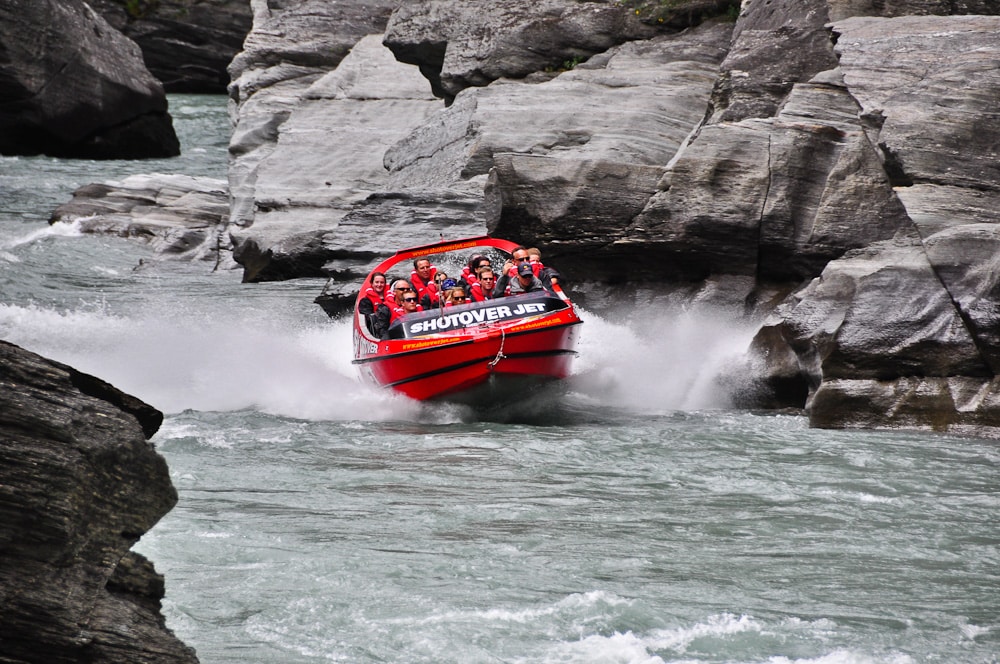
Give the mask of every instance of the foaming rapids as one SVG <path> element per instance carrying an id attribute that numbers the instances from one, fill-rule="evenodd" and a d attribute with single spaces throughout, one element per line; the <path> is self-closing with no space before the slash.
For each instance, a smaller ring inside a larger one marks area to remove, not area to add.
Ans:
<path id="1" fill-rule="evenodd" d="M 435 404 L 432 408 L 361 382 L 351 362 L 351 331 L 349 323 L 297 319 L 270 311 L 267 318 L 254 310 L 220 307 L 199 300 L 181 307 L 169 306 L 142 314 L 115 315 L 98 305 L 64 312 L 32 306 L 0 305 L 0 338 L 94 375 L 170 414 L 185 411 L 223 411 L 256 410 L 274 415 L 313 420 L 419 420 L 439 423 L 483 417 L 463 407 Z M 643 414 L 728 407 L 728 394 L 716 377 L 746 349 L 754 330 L 714 311 L 705 310 L 657 314 L 634 321 L 620 322 L 586 313 L 573 377 L 556 394 L 534 402 L 544 420 L 567 399 L 570 411 L 617 409 Z"/>
<path id="2" fill-rule="evenodd" d="M 651 310 L 638 317 L 619 318 L 612 314 L 603 318 L 585 314 L 575 374 L 571 382 L 573 390 L 581 397 L 598 405 L 642 413 L 656 413 L 726 408 L 731 407 L 731 393 L 721 377 L 743 356 L 758 327 L 730 313 L 707 307 L 682 310 Z"/>
<path id="3" fill-rule="evenodd" d="M 0 305 L 0 338 L 98 377 L 170 414 L 185 411 L 233 411 L 247 409 L 293 418 L 338 420 L 404 418 L 420 410 L 417 404 L 361 384 L 351 363 L 351 331 L 346 323 L 305 324 L 279 319 L 266 319 L 235 310 L 199 311 L 162 311 L 135 318 L 111 315 L 102 310 L 61 312 L 35 307 Z"/>
<path id="4" fill-rule="evenodd" d="M 11 251 L 19 247 L 32 244 L 42 239 L 50 237 L 79 237 L 83 235 L 80 220 L 70 223 L 59 223 L 39 228 L 18 236 L 9 238 L 0 238 L 0 258 L 9 262 L 20 262 L 20 258 Z"/>

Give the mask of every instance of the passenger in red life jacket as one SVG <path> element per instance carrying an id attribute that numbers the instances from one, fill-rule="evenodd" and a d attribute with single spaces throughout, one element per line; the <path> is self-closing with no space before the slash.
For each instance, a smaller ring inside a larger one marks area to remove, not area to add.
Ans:
<path id="1" fill-rule="evenodd" d="M 370 286 L 365 289 L 364 297 L 359 304 L 359 311 L 364 314 L 368 315 L 374 313 L 379 305 L 385 305 L 387 280 L 383 272 L 374 272 L 371 277 L 370 282 Z"/>
<path id="2" fill-rule="evenodd" d="M 541 280 L 546 290 L 552 291 L 551 284 L 558 284 L 561 277 L 559 273 L 553 268 L 544 266 L 541 261 L 541 251 L 537 248 L 528 248 L 527 250 L 529 257 L 535 276 Z"/>
<path id="3" fill-rule="evenodd" d="M 376 336 L 381 336 L 382 331 L 388 326 L 388 322 L 391 315 L 391 309 L 386 303 L 385 298 L 387 294 L 386 289 L 387 284 L 385 275 L 381 272 L 374 272 L 371 277 L 370 286 L 365 289 L 364 296 L 358 303 L 358 312 L 365 316 L 366 325 L 371 333 Z"/>
<path id="4" fill-rule="evenodd" d="M 391 309 L 399 306 L 397 300 L 404 291 L 413 290 L 412 287 L 408 281 L 404 279 L 398 279 L 393 283 L 392 290 L 386 294 L 385 302 Z"/>
<path id="5" fill-rule="evenodd" d="M 412 290 L 404 292 L 400 299 L 401 306 L 393 310 L 392 317 L 390 321 L 391 325 L 407 314 L 417 311 L 423 311 L 423 309 L 418 303 L 417 293 Z"/>
<path id="6" fill-rule="evenodd" d="M 479 279 L 477 283 L 472 285 L 470 289 L 470 297 L 473 302 L 479 302 L 494 299 L 494 289 L 496 281 L 495 273 L 489 268 L 485 268 L 479 272 Z"/>
<path id="7" fill-rule="evenodd" d="M 469 288 L 478 282 L 480 272 L 484 269 L 491 267 L 491 263 L 488 258 L 480 254 L 476 254 L 470 258 L 467 265 L 463 269 L 462 275 L 459 282 L 464 282 L 465 287 Z"/>
<path id="8" fill-rule="evenodd" d="M 431 264 L 430 260 L 425 258 L 413 260 L 414 269 L 410 276 L 413 289 L 417 292 L 418 297 L 421 303 L 428 307 L 437 305 L 439 296 L 437 286 L 434 278 L 437 272 L 437 268 Z"/>

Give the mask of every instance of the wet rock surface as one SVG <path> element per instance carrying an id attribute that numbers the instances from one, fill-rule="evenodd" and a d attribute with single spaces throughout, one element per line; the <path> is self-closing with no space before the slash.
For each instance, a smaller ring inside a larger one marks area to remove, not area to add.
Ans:
<path id="1" fill-rule="evenodd" d="M 196 655 L 167 629 L 159 608 L 165 585 L 150 561 L 130 550 L 134 543 L 178 501 L 164 460 L 147 440 L 160 427 L 162 413 L 95 377 L 0 341 L 0 488 L 0 656 L 6 662 L 132 662 L 197 663 Z"/>

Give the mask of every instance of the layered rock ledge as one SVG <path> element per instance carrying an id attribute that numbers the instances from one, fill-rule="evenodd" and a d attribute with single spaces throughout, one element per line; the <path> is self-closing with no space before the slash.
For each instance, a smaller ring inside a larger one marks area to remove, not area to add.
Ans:
<path id="1" fill-rule="evenodd" d="M 163 419 L 159 411 L 92 376 L 0 340 L 0 532 L 0 659 L 8 663 L 97 662 L 190 664 L 198 661 L 193 650 L 178 640 L 166 626 L 160 611 L 165 583 L 150 561 L 129 549 L 178 501 L 164 460 L 148 441 Z"/>

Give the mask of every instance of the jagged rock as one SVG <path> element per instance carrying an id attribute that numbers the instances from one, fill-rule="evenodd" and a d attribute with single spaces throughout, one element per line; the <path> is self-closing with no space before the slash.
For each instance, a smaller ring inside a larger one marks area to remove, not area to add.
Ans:
<path id="1" fill-rule="evenodd" d="M 440 0 L 400 5 L 386 29 L 385 43 L 400 61 L 418 65 L 436 93 L 450 102 L 462 90 L 471 86 L 483 86 L 501 78 L 518 78 L 584 60 L 624 42 L 654 37 L 658 29 L 642 22 L 619 2 L 577 2 L 573 0 L 470 0 L 459 3 Z"/>
<path id="2" fill-rule="evenodd" d="M 999 427 L 995 396 L 1000 322 L 1000 287 L 996 276 L 1000 219 L 996 204 L 1000 199 L 995 160 L 990 157 L 999 141 L 996 128 L 981 126 L 984 117 L 996 121 L 996 107 L 988 101 L 1000 95 L 1000 75 L 986 64 L 1000 56 L 995 36 L 1000 29 L 1000 18 L 982 17 L 907 17 L 891 19 L 851 19 L 834 24 L 845 81 L 862 106 L 862 116 L 879 119 L 866 128 L 884 152 L 888 174 L 901 185 L 896 189 L 912 226 L 892 244 L 879 243 L 829 264 L 821 277 L 779 310 L 781 336 L 789 344 L 814 389 L 809 402 L 811 420 L 818 426 L 913 426 L 966 431 L 973 427 Z M 773 334 L 761 343 L 779 358 L 783 352 Z M 975 80 L 976 86 L 958 88 L 955 81 Z M 953 97 L 946 117 L 940 100 Z"/>
<path id="3" fill-rule="evenodd" d="M 731 24 L 715 22 L 684 33 L 620 46 L 549 81 L 531 85 L 500 82 L 462 92 L 451 106 L 429 124 L 440 131 L 436 136 L 424 127 L 387 153 L 387 165 L 397 171 L 392 182 L 405 182 L 428 171 L 446 178 L 471 178 L 490 173 L 486 194 L 488 227 L 492 234 L 546 246 L 547 255 L 557 262 L 571 244 L 575 260 L 566 263 L 568 279 L 613 279 L 621 275 L 622 262 L 605 253 L 603 264 L 585 259 L 589 250 L 620 238 L 608 220 L 629 220 L 638 213 L 655 190 L 667 164 L 704 115 L 705 102 L 727 42 Z"/>
<path id="4" fill-rule="evenodd" d="M 324 276 L 323 239 L 356 204 L 384 187 L 390 178 L 382 160 L 385 150 L 442 105 L 430 93 L 415 67 L 396 63 L 377 35 L 361 39 L 336 69 L 323 76 L 302 92 L 278 129 L 276 143 L 256 151 L 260 159 L 254 167 L 252 195 L 245 180 L 234 202 L 234 222 L 247 228 L 232 228 L 236 260 L 245 266 L 244 281 L 280 279 L 292 276 Z M 253 216 L 239 217 L 239 210 L 244 210 Z M 257 97 L 270 93 L 258 92 Z"/>
<path id="5" fill-rule="evenodd" d="M 129 550 L 178 500 L 164 460 L 147 440 L 163 421 L 160 412 L 94 377 L 0 340 L 0 476 L 0 659 L 8 663 L 109 662 L 194 663 L 196 655 L 167 629 L 160 609 L 164 581 L 145 558 Z"/>
<path id="6" fill-rule="evenodd" d="M 113 26 L 138 44 L 149 72 L 160 81 L 168 93 L 207 93 L 224 94 L 230 81 L 227 69 L 234 56 L 239 52 L 252 24 L 251 0 L 88 0 L 91 5 Z"/>
<path id="7" fill-rule="evenodd" d="M 759 333 L 754 345 L 769 366 L 760 375 L 788 376 L 786 346 L 795 353 L 803 378 L 813 389 L 808 404 L 810 418 L 818 426 L 920 426 L 936 429 L 947 428 L 948 423 L 1000 427 L 1000 408 L 978 409 L 992 402 L 983 395 L 994 394 L 997 356 L 996 330 L 1000 329 L 996 267 L 1000 235 L 996 224 L 963 226 L 937 234 L 934 241 L 923 244 L 915 233 L 901 235 L 894 241 L 873 244 L 829 264 L 823 274 L 777 310 L 777 316 Z M 942 272 L 940 259 L 966 252 L 961 265 Z M 943 398 L 959 384 L 967 395 Z M 859 409 L 856 402 L 876 395 L 879 399 Z M 926 389 L 937 395 L 928 401 Z"/>
<path id="8" fill-rule="evenodd" d="M 733 44 L 721 68 L 721 75 L 712 96 L 711 123 L 730 122 L 751 118 L 767 118 L 775 115 L 794 84 L 807 82 L 818 73 L 832 69 L 837 65 L 826 24 L 828 20 L 827 0 L 744 0 L 733 35 Z"/>
<path id="9" fill-rule="evenodd" d="M 137 45 L 119 33 L 82 0 L 10 0 L 0 6 L 0 51 L 5 54 L 0 70 L 0 97 L 4 100 L 0 115 L 0 154 L 47 154 L 52 156 L 107 159 L 166 157 L 179 155 L 179 143 L 173 129 L 163 88 L 147 71 Z"/>
<path id="10" fill-rule="evenodd" d="M 231 263 L 228 236 L 224 233 L 229 207 L 227 182 L 218 179 L 180 175 L 151 174 L 130 176 L 121 181 L 89 184 L 76 190 L 71 201 L 58 207 L 51 216 L 50 223 L 77 223 L 82 232 L 114 234 L 147 242 L 161 256 L 191 260 L 208 260 L 218 265 Z"/>
<path id="11" fill-rule="evenodd" d="M 235 57 L 229 68 L 231 80 L 229 95 L 235 106 L 235 125 L 230 145 L 231 222 L 239 228 L 254 224 L 255 192 L 259 164 L 268 157 L 277 143 L 279 130 L 311 85 L 335 68 L 363 36 L 382 33 L 393 4 L 388 0 L 374 3 L 361 1 L 330 3 L 319 0 L 309 0 L 286 7 L 260 2 L 254 4 L 254 25 L 244 44 L 244 50 Z"/>

